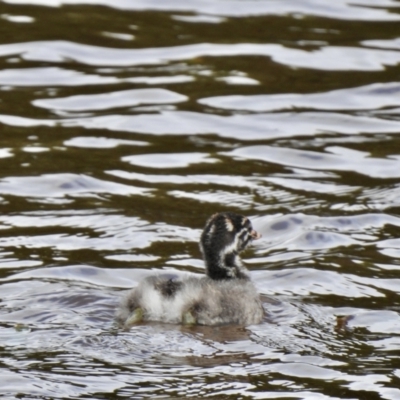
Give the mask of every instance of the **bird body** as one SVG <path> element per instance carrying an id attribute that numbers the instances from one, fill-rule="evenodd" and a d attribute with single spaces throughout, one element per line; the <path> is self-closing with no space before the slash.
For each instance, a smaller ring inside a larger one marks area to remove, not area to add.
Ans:
<path id="1" fill-rule="evenodd" d="M 170 274 L 160 274 L 147 277 L 123 299 L 117 312 L 116 319 L 119 325 L 125 329 L 129 329 L 134 324 L 141 321 L 157 321 L 178 324 L 220 325 L 225 324 L 235 324 L 246 325 L 260 323 L 264 313 L 260 298 L 239 257 L 239 252 L 245 249 L 251 241 L 260 237 L 258 233 L 254 231 L 249 220 L 245 217 L 232 213 L 220 213 L 214 215 L 208 220 L 201 236 L 200 245 L 206 265 L 206 276 L 200 277 L 192 274 L 182 277 Z"/>

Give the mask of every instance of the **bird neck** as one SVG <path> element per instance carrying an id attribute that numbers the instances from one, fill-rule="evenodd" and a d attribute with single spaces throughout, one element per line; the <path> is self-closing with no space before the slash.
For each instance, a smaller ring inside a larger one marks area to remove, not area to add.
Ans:
<path id="1" fill-rule="evenodd" d="M 207 274 L 210 278 L 215 280 L 234 279 L 249 279 L 248 275 L 244 266 L 239 256 L 236 252 L 228 252 L 230 253 L 212 254 L 205 255 L 205 261 Z"/>

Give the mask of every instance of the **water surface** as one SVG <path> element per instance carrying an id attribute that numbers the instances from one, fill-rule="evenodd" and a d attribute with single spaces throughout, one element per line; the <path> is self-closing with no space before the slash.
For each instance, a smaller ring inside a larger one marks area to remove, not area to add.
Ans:
<path id="1" fill-rule="evenodd" d="M 144 1 L 0 0 L 0 341 L 0 394 L 6 398 L 47 399 L 183 398 L 400 399 L 399 235 L 400 217 L 400 72 L 399 3 L 393 0 L 325 1 Z M 264 237 L 243 255 L 266 309 L 265 321 L 258 326 L 186 327 L 154 323 L 139 324 L 129 332 L 116 332 L 113 325 L 114 310 L 121 296 L 148 274 L 169 270 L 179 274 L 205 272 L 197 242 L 206 219 L 215 212 L 229 210 L 247 215 Z"/>

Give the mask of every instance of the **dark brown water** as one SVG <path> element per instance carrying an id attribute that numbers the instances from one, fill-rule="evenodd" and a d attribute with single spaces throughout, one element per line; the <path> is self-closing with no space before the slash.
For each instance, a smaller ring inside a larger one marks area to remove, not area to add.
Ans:
<path id="1" fill-rule="evenodd" d="M 199 398 L 210 397 L 229 399 L 400 399 L 400 136 L 400 2 L 392 0 L 326 1 L 120 0 L 77 1 L 62 0 L 9 0 L 0 2 L 0 397 L 31 399 Z M 212 328 L 149 324 L 118 334 L 112 329 L 113 312 L 121 295 L 149 273 L 162 270 L 204 273 L 197 242 L 204 222 L 213 212 L 229 210 L 248 215 L 263 236 L 244 256 L 269 316 L 261 326 Z"/>

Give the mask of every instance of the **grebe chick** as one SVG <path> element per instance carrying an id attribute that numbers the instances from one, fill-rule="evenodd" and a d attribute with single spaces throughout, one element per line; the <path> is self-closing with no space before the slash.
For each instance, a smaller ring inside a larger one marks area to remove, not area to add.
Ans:
<path id="1" fill-rule="evenodd" d="M 193 275 L 181 277 L 171 274 L 161 274 L 147 277 L 123 299 L 116 313 L 116 321 L 121 328 L 127 330 L 133 325 L 142 321 L 158 321 L 168 323 L 192 325 L 194 324 L 205 325 L 238 324 L 243 325 L 257 324 L 261 322 L 264 314 L 259 295 L 249 277 L 248 272 L 242 263 L 239 255 L 252 241 L 262 237 L 253 228 L 247 217 L 230 212 L 216 213 L 208 220 L 200 237 L 200 248 L 204 258 L 206 270 L 206 276 L 200 277 Z"/>

